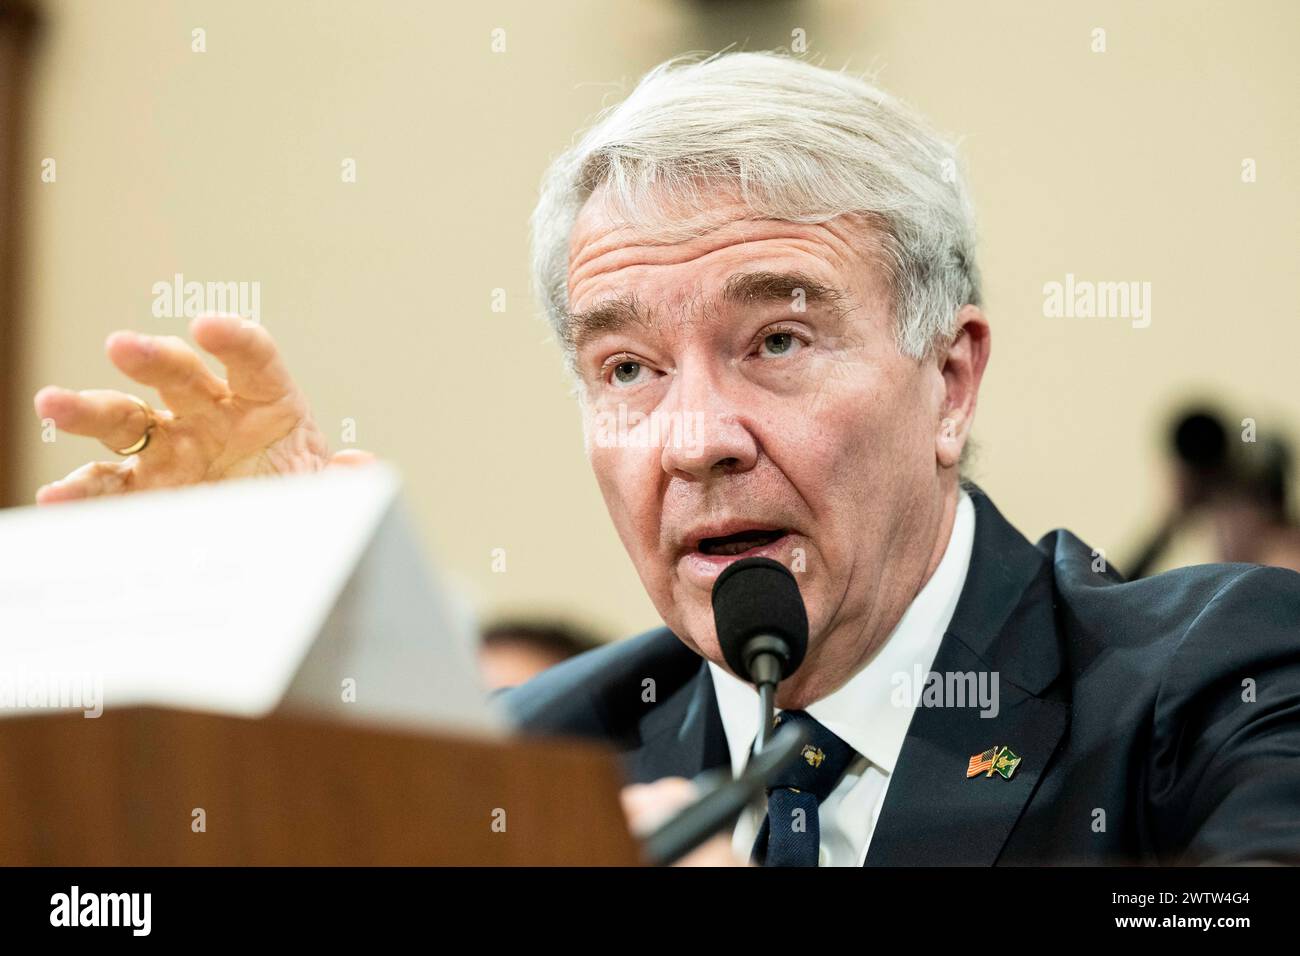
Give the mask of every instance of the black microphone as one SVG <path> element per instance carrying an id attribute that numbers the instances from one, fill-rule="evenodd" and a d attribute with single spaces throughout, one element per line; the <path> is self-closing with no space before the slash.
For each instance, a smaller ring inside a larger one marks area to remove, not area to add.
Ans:
<path id="1" fill-rule="evenodd" d="M 737 676 L 755 685 L 760 697 L 760 724 L 752 753 L 758 754 L 766 745 L 771 733 L 777 684 L 797 671 L 803 660 L 808 644 L 808 624 L 806 610 L 794 575 L 783 565 L 772 559 L 756 557 L 743 559 L 728 566 L 718 577 L 711 593 L 718 641 L 726 662 Z"/>
<path id="2" fill-rule="evenodd" d="M 729 770 L 706 771 L 693 780 L 704 793 L 656 830 L 645 842 L 647 860 L 657 865 L 671 864 L 714 834 L 734 824 L 747 803 L 763 799 L 769 777 L 796 759 L 807 739 L 807 732 L 800 725 L 788 725 L 772 738 L 771 732 L 777 683 L 794 673 L 803 661 L 808 643 L 808 625 L 805 607 L 793 574 L 778 562 L 765 558 L 745 558 L 726 567 L 713 585 L 712 603 L 718 640 L 726 662 L 738 676 L 756 685 L 760 696 L 760 723 L 753 750 L 741 774 L 733 779 Z"/>

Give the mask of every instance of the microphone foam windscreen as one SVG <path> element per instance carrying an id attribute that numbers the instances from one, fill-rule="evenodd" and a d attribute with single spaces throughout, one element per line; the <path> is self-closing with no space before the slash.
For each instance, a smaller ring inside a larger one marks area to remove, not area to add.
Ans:
<path id="1" fill-rule="evenodd" d="M 808 640 L 808 624 L 805 607 L 794 575 L 783 565 L 772 559 L 755 557 L 739 560 L 723 570 L 713 586 L 712 604 L 718 638 L 726 661 L 733 671 L 744 679 L 749 679 L 748 663 L 744 658 L 744 648 L 749 639 L 758 635 L 769 635 L 784 639 L 791 653 L 783 671 L 788 676 L 802 663 Z"/>

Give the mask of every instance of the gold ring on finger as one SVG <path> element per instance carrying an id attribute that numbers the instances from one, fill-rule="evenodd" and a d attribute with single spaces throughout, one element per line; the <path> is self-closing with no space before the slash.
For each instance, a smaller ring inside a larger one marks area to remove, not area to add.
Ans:
<path id="1" fill-rule="evenodd" d="M 142 409 L 146 416 L 146 424 L 144 432 L 138 440 L 126 448 L 116 450 L 117 454 L 124 456 L 136 454 L 144 450 L 149 443 L 156 422 L 156 418 L 152 407 L 137 396 L 128 394 L 127 397 Z"/>

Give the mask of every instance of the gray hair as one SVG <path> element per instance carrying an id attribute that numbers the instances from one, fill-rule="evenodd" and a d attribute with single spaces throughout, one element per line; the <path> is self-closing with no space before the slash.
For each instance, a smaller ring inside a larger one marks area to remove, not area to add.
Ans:
<path id="1" fill-rule="evenodd" d="M 545 175 L 531 222 L 535 289 L 561 342 L 566 342 L 569 239 L 584 202 L 601 186 L 620 218 L 671 243 L 704 233 L 720 186 L 734 189 L 756 218 L 818 224 L 844 214 L 863 215 L 876 226 L 894 302 L 898 348 L 918 360 L 956 336 L 956 313 L 964 304 L 980 304 L 979 279 L 974 259 L 973 212 L 959 173 L 956 151 L 901 102 L 862 79 L 772 52 L 734 52 L 703 57 L 691 55 L 670 59 L 648 72 L 624 101 L 603 111 L 578 142 L 554 160 Z M 665 197 L 699 213 L 668 219 Z"/>

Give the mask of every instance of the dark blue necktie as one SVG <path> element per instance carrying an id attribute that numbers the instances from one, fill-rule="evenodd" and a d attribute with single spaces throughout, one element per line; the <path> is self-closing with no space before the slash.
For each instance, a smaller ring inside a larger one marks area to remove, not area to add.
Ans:
<path id="1" fill-rule="evenodd" d="M 820 841 L 819 806 L 835 787 L 856 755 L 852 747 L 803 711 L 786 711 L 776 715 L 777 726 L 796 721 L 807 729 L 809 740 L 795 760 L 775 775 L 768 789 L 768 813 L 761 826 L 753 848 L 751 862 L 765 866 L 818 866 Z"/>

